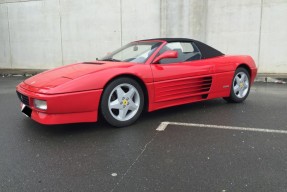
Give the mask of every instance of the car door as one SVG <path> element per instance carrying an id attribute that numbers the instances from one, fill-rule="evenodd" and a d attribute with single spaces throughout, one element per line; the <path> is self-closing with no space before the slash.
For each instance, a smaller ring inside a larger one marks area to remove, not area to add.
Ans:
<path id="1" fill-rule="evenodd" d="M 189 98 L 193 97 L 202 98 L 207 97 L 212 83 L 212 75 L 214 68 L 214 64 L 206 59 L 201 59 L 201 54 L 199 50 L 196 45 L 191 42 L 172 42 L 167 44 L 160 50 L 159 54 L 161 54 L 167 50 L 174 50 L 178 52 L 178 58 L 172 59 L 165 59 L 161 60 L 158 64 L 151 64 L 152 74 L 153 72 L 155 96 L 154 97 L 154 102 L 162 102 L 175 100 L 185 98 Z"/>

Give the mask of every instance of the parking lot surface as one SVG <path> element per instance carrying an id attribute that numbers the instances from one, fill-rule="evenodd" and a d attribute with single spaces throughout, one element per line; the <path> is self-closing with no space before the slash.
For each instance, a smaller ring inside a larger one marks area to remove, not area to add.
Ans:
<path id="1" fill-rule="evenodd" d="M 287 86 L 283 84 L 276 84 L 256 83 L 252 88 L 249 96 L 243 104 L 228 104 L 222 99 L 218 99 L 179 106 L 144 114 L 134 125 L 122 128 L 114 128 L 104 122 L 49 126 L 41 125 L 25 117 L 20 111 L 20 104 L 15 92 L 15 86 L 25 78 L 19 77 L 8 77 L 0 79 L 0 185 L 0 191 L 222 191 L 287 191 Z M 167 124 L 164 130 L 160 131 L 156 130 L 163 122 L 178 122 L 195 124 L 191 126 L 185 126 L 178 124 Z"/>

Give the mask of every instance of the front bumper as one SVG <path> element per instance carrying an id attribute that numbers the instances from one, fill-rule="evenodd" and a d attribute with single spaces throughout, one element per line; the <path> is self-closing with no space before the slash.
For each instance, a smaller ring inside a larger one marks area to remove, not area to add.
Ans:
<path id="1" fill-rule="evenodd" d="M 30 91 L 22 87 L 22 83 L 17 86 L 16 90 L 21 94 L 28 97 L 28 102 L 27 100 L 23 100 L 19 97 L 21 101 L 21 105 L 25 104 L 32 110 L 31 117 L 34 120 L 42 124 L 63 124 L 83 122 L 96 122 L 98 118 L 98 109 L 101 96 L 102 92 L 102 89 L 69 93 L 57 94 L 42 94 Z M 33 104 L 33 99 L 38 99 L 47 101 L 48 108 L 46 111 L 35 108 Z"/>

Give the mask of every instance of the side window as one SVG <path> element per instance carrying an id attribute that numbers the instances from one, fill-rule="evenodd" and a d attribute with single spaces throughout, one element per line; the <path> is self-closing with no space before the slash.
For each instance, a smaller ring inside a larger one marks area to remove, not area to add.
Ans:
<path id="1" fill-rule="evenodd" d="M 159 52 L 159 54 L 161 54 L 166 51 L 169 50 L 173 50 L 178 52 L 178 58 L 164 59 L 161 60 L 160 63 L 163 64 L 173 63 L 189 61 L 198 60 L 202 57 L 200 52 L 198 48 L 191 42 L 173 42 L 166 44 Z"/>

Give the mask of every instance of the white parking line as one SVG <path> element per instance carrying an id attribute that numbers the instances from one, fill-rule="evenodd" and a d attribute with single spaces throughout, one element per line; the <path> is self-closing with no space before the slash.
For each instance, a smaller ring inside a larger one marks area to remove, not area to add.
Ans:
<path id="1" fill-rule="evenodd" d="M 270 129 L 254 128 L 242 127 L 230 126 L 218 125 L 200 124 L 190 123 L 172 122 L 162 122 L 157 128 L 156 130 L 159 131 L 164 131 L 167 127 L 169 125 L 174 125 L 192 127 L 202 127 L 207 128 L 224 129 L 231 130 L 248 131 L 259 132 L 272 133 L 276 133 L 287 134 L 287 130 L 280 130 Z"/>

